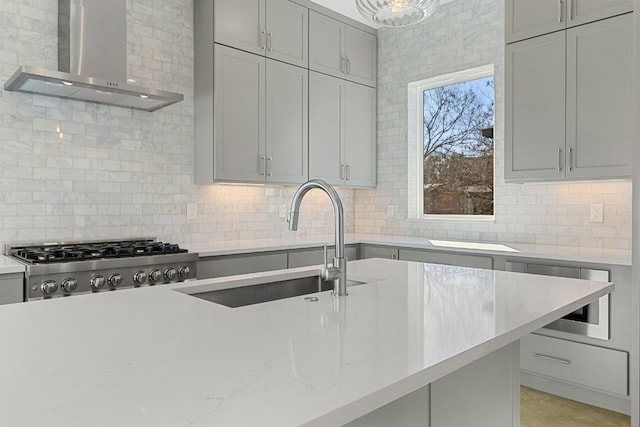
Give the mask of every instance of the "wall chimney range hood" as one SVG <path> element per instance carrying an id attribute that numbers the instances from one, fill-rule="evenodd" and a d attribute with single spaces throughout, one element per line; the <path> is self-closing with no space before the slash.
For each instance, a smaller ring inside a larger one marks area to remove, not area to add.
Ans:
<path id="1" fill-rule="evenodd" d="M 141 87 L 128 83 L 126 76 L 126 0 L 58 0 L 58 72 L 37 67 L 22 66 L 6 81 L 4 88 L 8 91 L 17 91 L 137 109 L 148 111 L 153 111 L 184 100 L 182 94 Z"/>

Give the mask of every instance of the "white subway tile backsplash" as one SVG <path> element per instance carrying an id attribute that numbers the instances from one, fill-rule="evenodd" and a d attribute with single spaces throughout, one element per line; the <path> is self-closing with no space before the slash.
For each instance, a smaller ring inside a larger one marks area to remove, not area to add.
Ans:
<path id="1" fill-rule="evenodd" d="M 403 235 L 575 246 L 582 246 L 629 249 L 631 240 L 631 183 L 627 181 L 575 182 L 518 185 L 504 183 L 504 110 L 504 0 L 466 0 L 448 3 L 422 24 L 402 29 L 381 29 L 378 34 L 378 187 L 374 191 L 356 191 L 356 231 L 363 233 L 399 234 Z M 481 223 L 469 221 L 405 220 L 407 208 L 415 210 L 415 197 L 409 197 L 407 189 L 408 176 L 416 176 L 415 168 L 408 160 L 407 121 L 407 85 L 411 82 L 490 63 L 495 65 L 495 91 L 496 105 L 495 128 L 495 222 Z M 594 203 L 604 204 L 604 223 L 589 223 L 590 205 Z M 377 204 L 394 204 L 396 214 L 394 218 L 387 218 L 385 210 L 370 209 Z"/>
<path id="2" fill-rule="evenodd" d="M 378 125 L 378 188 L 374 190 L 339 189 L 344 204 L 346 231 L 427 237 L 605 247 L 626 249 L 630 248 L 631 183 L 623 182 L 505 185 L 502 179 L 503 115 L 503 35 L 504 3 L 499 0 L 467 0 L 448 3 L 423 25 L 379 32 Z M 296 187 L 193 185 L 193 21 L 191 0 L 129 0 L 127 6 L 127 74 L 143 85 L 184 93 L 185 101 L 153 113 L 14 92 L 0 92 L 0 241 L 110 238 L 148 235 L 185 244 L 190 242 L 290 236 L 285 219 L 280 217 L 280 206 L 288 207 Z M 465 222 L 408 220 L 407 179 L 416 169 L 407 163 L 407 82 L 492 62 L 496 64 L 496 217 L 494 222 Z M 22 63 L 57 69 L 57 0 L 3 0 L 0 17 L 0 80 L 6 80 Z M 314 190 L 302 203 L 299 235 L 330 235 L 333 231 L 333 210 L 326 195 Z M 589 203 L 604 204 L 604 223 L 589 223 Z M 198 204 L 198 220 L 186 221 L 186 204 Z M 387 205 L 394 206 L 394 217 L 387 217 Z"/>

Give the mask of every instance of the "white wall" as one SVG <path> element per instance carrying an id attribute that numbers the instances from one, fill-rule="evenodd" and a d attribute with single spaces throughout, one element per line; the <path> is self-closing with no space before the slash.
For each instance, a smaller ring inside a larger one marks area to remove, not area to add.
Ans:
<path id="1" fill-rule="evenodd" d="M 283 204 L 289 205 L 294 188 L 271 188 L 256 186 L 193 185 L 193 35 L 192 0 L 128 0 L 128 76 L 138 79 L 138 84 L 184 93 L 184 102 L 152 113 L 0 90 L 0 241 L 93 239 L 129 236 L 156 236 L 162 240 L 182 243 L 291 235 L 279 213 Z M 21 64 L 57 69 L 57 0 L 2 0 L 0 11 L 0 79 L 2 86 Z M 298 235 L 331 234 L 333 230 L 333 210 L 325 195 L 311 193 L 303 203 Z M 348 231 L 353 231 L 353 190 L 341 191 L 347 211 L 345 219 Z M 186 221 L 186 203 L 198 203 L 197 221 Z"/>
<path id="2" fill-rule="evenodd" d="M 421 24 L 403 29 L 379 29 L 378 112 L 378 186 L 376 190 L 356 192 L 356 232 L 379 233 L 444 238 L 482 240 L 623 249 L 630 249 L 631 229 L 631 182 L 603 182 L 543 184 L 529 185 L 505 184 L 503 178 L 504 120 L 504 0 L 457 0 L 443 6 L 431 17 Z M 408 193 L 407 188 L 408 176 L 413 173 L 408 166 L 407 119 L 407 83 L 490 63 L 495 64 L 496 110 L 495 146 L 496 150 L 495 222 L 443 221 L 407 220 Z M 589 215 L 591 203 L 604 203 L 604 223 L 589 223 Z M 394 205 L 395 217 L 387 218 L 387 205 Z"/>

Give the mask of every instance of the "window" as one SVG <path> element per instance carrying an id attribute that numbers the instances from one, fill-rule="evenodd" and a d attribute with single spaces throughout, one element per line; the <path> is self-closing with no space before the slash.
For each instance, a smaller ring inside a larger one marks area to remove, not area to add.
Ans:
<path id="1" fill-rule="evenodd" d="M 417 173 L 415 177 L 418 181 L 416 207 L 420 216 L 455 218 L 481 218 L 492 219 L 494 212 L 494 150 L 493 135 L 494 113 L 494 89 L 493 66 L 485 66 L 410 84 L 410 93 L 415 93 L 416 115 Z"/>

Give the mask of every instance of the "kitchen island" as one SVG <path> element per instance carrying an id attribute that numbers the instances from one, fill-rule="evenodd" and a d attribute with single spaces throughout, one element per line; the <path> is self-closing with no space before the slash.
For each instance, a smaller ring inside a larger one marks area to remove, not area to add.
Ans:
<path id="1" fill-rule="evenodd" d="M 464 390 L 452 387 L 467 381 L 489 391 L 500 387 L 503 398 L 489 402 L 504 406 L 498 416 L 506 425 L 517 425 L 517 342 L 521 337 L 613 290 L 613 284 L 412 262 L 371 259 L 348 263 L 349 278 L 365 283 L 349 288 L 349 297 L 332 298 L 329 291 L 312 294 L 318 301 L 308 301 L 302 296 L 235 308 L 213 303 L 190 294 L 310 275 L 318 269 L 311 267 L 69 297 L 0 307 L 0 337 L 2 344 L 0 372 L 0 425 L 13 426 L 292 426 L 375 425 L 375 421 L 400 416 L 435 426 L 449 415 L 476 420 L 474 425 L 486 425 L 482 413 L 466 402 Z M 478 385 L 478 379 L 495 369 L 501 381 Z M 474 396 L 480 403 L 494 393 Z M 484 363 L 475 370 L 466 370 L 478 362 Z M 455 414 L 449 414 L 447 406 L 455 406 Z"/>

